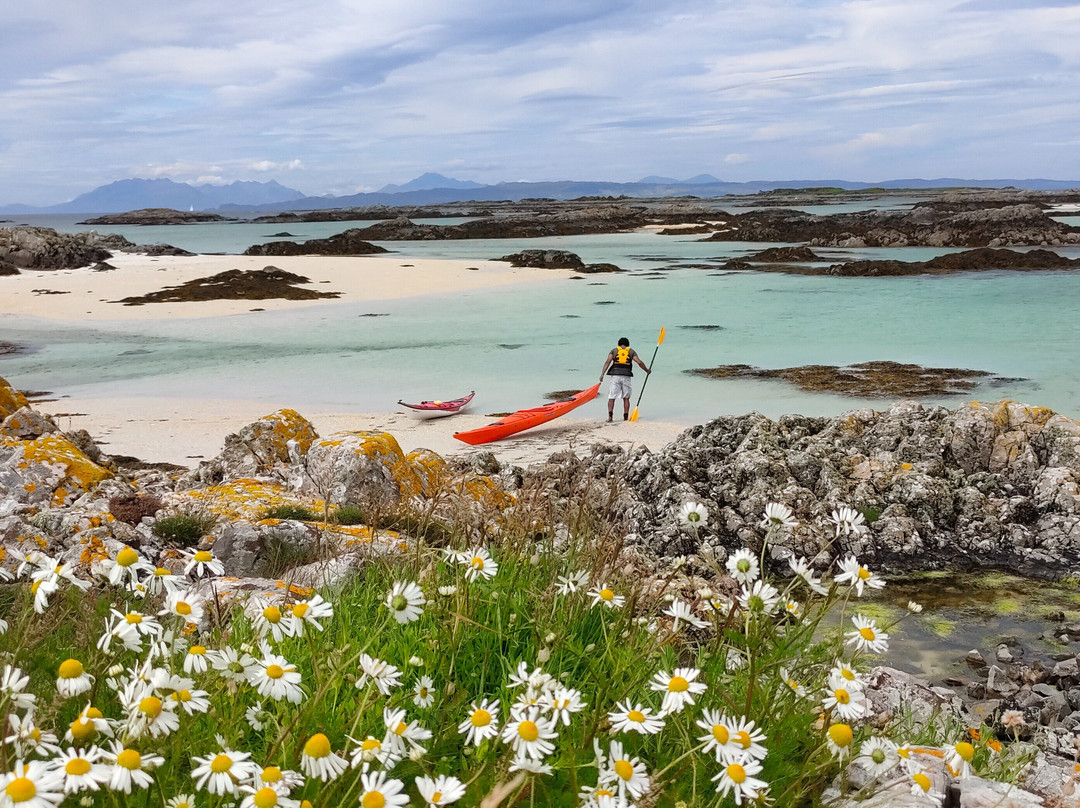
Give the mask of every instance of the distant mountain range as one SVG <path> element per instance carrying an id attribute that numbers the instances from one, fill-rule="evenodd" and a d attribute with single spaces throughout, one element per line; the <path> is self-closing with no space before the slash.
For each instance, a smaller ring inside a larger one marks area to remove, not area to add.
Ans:
<path id="1" fill-rule="evenodd" d="M 833 187 L 846 190 L 883 189 L 920 189 L 954 187 L 1002 188 L 1007 187 L 1035 190 L 1059 190 L 1080 188 L 1080 182 L 1039 179 L 976 180 L 955 178 L 889 180 L 875 183 L 829 180 L 727 182 L 705 173 L 684 180 L 652 175 L 630 183 L 587 181 L 531 182 L 507 182 L 490 185 L 450 178 L 436 173 L 426 173 L 402 185 L 388 184 L 378 191 L 337 197 L 329 196 L 310 197 L 276 182 L 234 182 L 227 185 L 192 185 L 164 179 L 126 179 L 102 186 L 63 204 L 37 208 L 24 205 L 0 206 L 0 214 L 71 213 L 113 213 L 155 207 L 229 213 L 256 211 L 317 210 L 374 205 L 403 206 L 433 205 L 464 201 L 485 202 L 503 200 L 517 201 L 533 198 L 571 199 L 585 197 L 631 197 L 654 198 L 687 196 L 708 197 L 750 194 L 786 188 L 812 188 Z"/>

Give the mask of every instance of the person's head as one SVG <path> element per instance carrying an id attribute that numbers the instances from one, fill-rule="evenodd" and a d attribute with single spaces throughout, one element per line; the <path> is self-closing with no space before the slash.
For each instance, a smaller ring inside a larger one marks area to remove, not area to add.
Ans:
<path id="1" fill-rule="evenodd" d="M 630 343 L 629 339 L 625 337 L 621 337 L 617 343 L 619 347 L 629 347 Z"/>

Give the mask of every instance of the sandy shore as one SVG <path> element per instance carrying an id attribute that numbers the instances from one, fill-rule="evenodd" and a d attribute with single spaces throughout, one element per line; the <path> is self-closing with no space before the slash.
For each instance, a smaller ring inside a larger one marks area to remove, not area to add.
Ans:
<path id="1" fill-rule="evenodd" d="M 20 275 L 0 278 L 0 314 L 30 315 L 63 320 L 140 319 L 210 317 L 347 302 L 361 302 L 486 289 L 518 283 L 563 279 L 570 271 L 511 267 L 507 262 L 416 258 L 395 254 L 357 257 L 200 255 L 188 257 L 162 257 L 117 253 L 108 262 L 117 268 L 112 271 L 95 271 L 89 268 L 69 270 L 23 270 Z M 255 270 L 271 265 L 311 279 L 303 288 L 342 293 L 337 299 L 295 300 L 231 300 L 149 304 L 133 307 L 114 302 L 129 296 L 138 296 L 232 269 Z"/>
<path id="2" fill-rule="evenodd" d="M 53 414 L 63 430 L 85 428 L 108 454 L 133 456 L 148 462 L 167 462 L 190 467 L 219 453 L 228 434 L 288 403 L 268 404 L 264 402 L 236 400 L 192 400 L 135 397 L 66 399 L 35 404 L 40 411 Z M 405 452 L 425 447 L 447 457 L 475 455 L 489 450 L 502 462 L 525 466 L 544 461 L 550 454 L 568 449 L 583 452 L 594 442 L 630 448 L 643 445 L 656 452 L 687 428 L 679 424 L 641 420 L 633 423 L 566 417 L 505 440 L 474 448 L 453 438 L 453 433 L 490 423 L 493 419 L 481 414 L 467 414 L 421 422 L 403 413 L 343 413 L 325 412 L 299 407 L 298 411 L 312 422 L 321 436 L 349 430 L 383 430 L 393 434 Z"/>

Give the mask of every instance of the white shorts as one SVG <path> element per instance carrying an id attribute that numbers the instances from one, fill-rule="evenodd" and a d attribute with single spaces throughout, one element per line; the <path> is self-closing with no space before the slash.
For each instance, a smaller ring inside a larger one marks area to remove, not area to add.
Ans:
<path id="1" fill-rule="evenodd" d="M 618 398 L 629 399 L 631 396 L 632 378 L 627 376 L 618 376 L 612 375 L 610 384 L 608 397 L 610 401 Z"/>

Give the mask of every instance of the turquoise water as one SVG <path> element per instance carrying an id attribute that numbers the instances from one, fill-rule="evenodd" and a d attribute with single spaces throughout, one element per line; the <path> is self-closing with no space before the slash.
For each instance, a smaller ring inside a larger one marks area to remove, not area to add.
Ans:
<path id="1" fill-rule="evenodd" d="M 837 278 L 722 271 L 719 262 L 768 245 L 709 243 L 643 232 L 553 239 L 386 243 L 407 257 L 495 258 L 529 246 L 571 249 L 588 262 L 611 261 L 632 271 L 617 275 L 593 275 L 489 291 L 365 303 L 332 303 L 284 312 L 264 312 L 214 319 L 60 324 L 27 316 L 0 319 L 0 339 L 33 345 L 33 352 L 0 359 L 0 373 L 23 388 L 74 396 L 132 395 L 260 399 L 273 406 L 308 404 L 359 412 L 391 410 L 398 398 L 451 398 L 476 389 L 475 412 L 498 412 L 538 404 L 549 391 L 584 388 L 595 382 L 607 351 L 625 334 L 648 362 L 661 325 L 668 329 L 641 407 L 642 417 L 696 423 L 720 415 L 758 411 L 774 417 L 785 413 L 834 414 L 861 406 L 886 407 L 889 402 L 804 393 L 780 381 L 710 380 L 683 374 L 684 369 L 738 363 L 767 367 L 883 360 L 979 369 L 1027 380 L 982 387 L 964 396 L 935 400 L 953 406 L 967 399 L 1014 398 L 1080 417 L 1080 377 L 1075 372 L 1080 323 L 1080 272 L 998 272 L 895 278 Z M 322 237 L 356 223 L 209 225 L 133 229 L 135 242 L 164 241 L 203 252 L 235 252 L 253 243 L 252 228 Z M 830 262 L 855 257 L 929 258 L 946 250 L 822 250 Z M 600 416 L 604 404 L 596 401 L 578 413 Z M 1080 257 L 1078 247 L 1060 251 Z"/>

